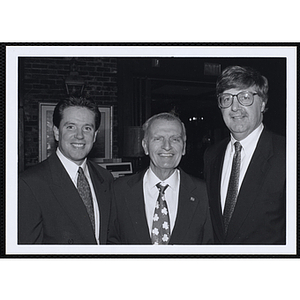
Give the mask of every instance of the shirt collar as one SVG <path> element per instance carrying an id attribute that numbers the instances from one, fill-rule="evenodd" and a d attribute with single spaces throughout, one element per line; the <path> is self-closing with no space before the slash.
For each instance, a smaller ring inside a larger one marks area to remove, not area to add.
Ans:
<path id="1" fill-rule="evenodd" d="M 87 166 L 87 160 L 86 158 L 80 166 L 75 163 L 64 156 L 57 146 L 56 154 L 62 163 L 72 180 L 75 180 L 77 175 L 78 169 L 81 166 L 85 174 L 87 174 L 86 170 Z"/>
<path id="2" fill-rule="evenodd" d="M 243 140 L 239 141 L 242 146 L 242 149 L 246 152 L 250 152 L 255 148 L 259 138 L 264 128 L 264 125 L 261 123 L 256 129 L 245 138 Z M 234 144 L 237 140 L 236 141 L 232 135 L 231 136 L 231 151 L 234 152 L 235 150 Z"/>
<path id="3" fill-rule="evenodd" d="M 174 189 L 178 186 L 179 180 L 179 171 L 177 168 L 170 177 L 163 181 L 160 180 L 154 173 L 151 169 L 150 166 L 145 175 L 145 182 L 148 184 L 149 188 L 155 188 L 157 183 L 161 183 L 164 186 L 168 184 L 170 188 Z"/>

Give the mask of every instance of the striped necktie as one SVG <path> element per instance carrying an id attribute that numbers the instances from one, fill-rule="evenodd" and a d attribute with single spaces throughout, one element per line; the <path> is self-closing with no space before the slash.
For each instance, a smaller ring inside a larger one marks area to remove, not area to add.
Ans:
<path id="1" fill-rule="evenodd" d="M 241 159 L 241 151 L 242 147 L 240 143 L 239 142 L 235 142 L 234 147 L 235 145 L 235 153 L 233 158 L 232 167 L 232 168 L 229 181 L 227 193 L 224 210 L 223 215 L 223 219 L 225 235 L 227 232 L 228 226 L 230 221 L 236 204 L 238 192 L 239 182 L 240 169 Z"/>
<path id="2" fill-rule="evenodd" d="M 83 202 L 85 205 L 90 219 L 94 230 L 95 230 L 95 225 L 94 210 L 93 206 L 92 195 L 90 187 L 86 177 L 82 168 L 80 166 L 78 170 L 77 187 L 78 191 L 81 197 Z"/>

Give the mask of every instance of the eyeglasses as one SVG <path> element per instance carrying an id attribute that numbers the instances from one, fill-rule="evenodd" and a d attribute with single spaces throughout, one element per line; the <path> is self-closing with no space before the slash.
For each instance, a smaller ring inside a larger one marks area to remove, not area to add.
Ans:
<path id="1" fill-rule="evenodd" d="M 217 96 L 218 100 L 218 104 L 220 108 L 227 108 L 231 106 L 233 102 L 233 98 L 236 96 L 239 103 L 244 106 L 250 106 L 253 104 L 254 100 L 254 96 L 258 94 L 254 92 L 245 91 L 243 91 L 239 93 L 234 95 L 229 93 L 222 93 Z"/>

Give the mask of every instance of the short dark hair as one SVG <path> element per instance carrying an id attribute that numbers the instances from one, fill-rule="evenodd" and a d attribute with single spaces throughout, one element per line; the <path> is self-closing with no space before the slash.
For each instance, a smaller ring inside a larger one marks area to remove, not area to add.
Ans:
<path id="1" fill-rule="evenodd" d="M 269 87 L 267 78 L 263 76 L 256 70 L 250 67 L 246 66 L 230 66 L 225 68 L 222 73 L 219 77 L 216 84 L 216 89 L 217 95 L 229 89 L 234 88 L 245 89 L 255 85 L 257 88 L 257 92 L 258 94 L 266 104 L 268 100 L 268 91 Z"/>
<path id="2" fill-rule="evenodd" d="M 148 138 L 148 130 L 150 126 L 155 120 L 160 119 L 170 121 L 176 121 L 180 124 L 181 124 L 182 129 L 182 133 L 184 142 L 186 141 L 186 132 L 184 123 L 175 115 L 171 113 L 166 112 L 162 112 L 164 113 L 161 113 L 154 115 L 147 120 L 143 125 L 144 136 L 144 140 Z"/>
<path id="3" fill-rule="evenodd" d="M 95 131 L 99 128 L 101 120 L 101 114 L 96 103 L 93 100 L 87 99 L 83 97 L 77 97 L 71 96 L 71 97 L 61 100 L 56 106 L 54 110 L 53 117 L 53 123 L 58 129 L 63 116 L 63 112 L 66 108 L 71 107 L 84 107 L 88 109 L 94 113 L 95 117 Z"/>

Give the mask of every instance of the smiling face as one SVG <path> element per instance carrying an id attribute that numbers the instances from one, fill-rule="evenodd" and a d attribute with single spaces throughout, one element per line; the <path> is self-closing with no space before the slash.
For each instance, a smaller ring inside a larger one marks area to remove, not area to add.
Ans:
<path id="1" fill-rule="evenodd" d="M 174 120 L 157 119 L 153 121 L 148 129 L 148 134 L 146 138 L 142 140 L 142 145 L 144 149 L 146 155 L 150 155 L 150 166 L 152 170 L 156 175 L 156 176 L 162 180 L 164 180 L 170 176 L 178 165 L 182 157 L 185 153 L 185 143 L 181 124 L 178 121 Z"/>
<path id="2" fill-rule="evenodd" d="M 232 105 L 229 108 L 221 109 L 222 116 L 226 125 L 231 132 L 233 136 L 236 140 L 241 140 L 245 138 L 252 132 L 262 123 L 263 117 L 263 112 L 265 108 L 265 104 L 259 96 L 255 94 L 253 104 L 250 106 L 244 106 L 239 103 L 236 97 L 234 97 Z M 245 90 L 255 93 L 256 92 L 255 85 L 246 89 L 234 89 L 236 88 L 225 90 L 223 93 L 237 94 L 242 91 Z"/>
<path id="3" fill-rule="evenodd" d="M 58 129 L 55 125 L 53 128 L 55 138 L 58 142 L 58 146 L 63 155 L 78 165 L 81 165 L 84 160 L 91 150 L 96 139 L 97 131 L 95 131 L 95 114 L 91 111 L 85 107 L 72 106 L 64 109 L 63 116 Z"/>

